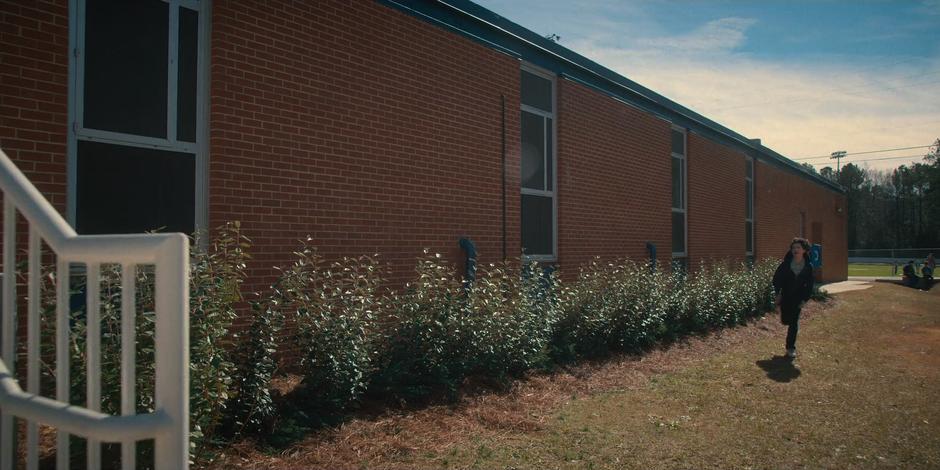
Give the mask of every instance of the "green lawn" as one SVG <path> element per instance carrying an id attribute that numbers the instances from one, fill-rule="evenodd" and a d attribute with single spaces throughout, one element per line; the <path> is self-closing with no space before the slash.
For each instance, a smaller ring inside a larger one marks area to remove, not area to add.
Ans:
<path id="1" fill-rule="evenodd" d="M 824 307 L 812 302 L 805 309 L 798 340 L 799 357 L 793 363 L 782 358 L 785 329 L 773 315 L 705 338 L 694 338 L 640 357 L 617 357 L 519 381 L 509 392 L 471 394 L 456 405 L 436 405 L 364 415 L 304 440 L 291 448 L 267 454 L 246 444 L 230 449 L 213 468 L 532 469 L 684 469 L 715 468 L 789 469 L 795 468 L 865 469 L 869 468 L 940 469 L 940 303 L 940 287 L 927 292 L 877 282 L 869 289 L 838 294 Z"/>
<path id="2" fill-rule="evenodd" d="M 848 264 L 848 276 L 866 276 L 889 277 L 893 276 L 898 277 L 893 274 L 893 266 L 888 264 Z M 900 275 L 901 270 L 899 266 L 898 272 Z"/>
<path id="3" fill-rule="evenodd" d="M 416 468 L 599 468 L 611 469 L 732 468 L 940 468 L 940 369 L 940 316 L 940 292 L 922 292 L 883 283 L 867 290 L 840 294 L 841 304 L 801 324 L 800 356 L 793 365 L 772 355 L 781 353 L 782 335 L 739 346 L 678 371 L 652 376 L 645 387 L 606 391 L 574 399 L 563 405 L 541 431 L 471 437 L 447 451 L 414 462 Z"/>

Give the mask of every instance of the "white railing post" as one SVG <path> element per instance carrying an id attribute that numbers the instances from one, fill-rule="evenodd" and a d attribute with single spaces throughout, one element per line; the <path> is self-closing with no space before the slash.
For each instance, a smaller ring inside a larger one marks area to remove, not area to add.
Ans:
<path id="1" fill-rule="evenodd" d="M 122 468 L 135 469 L 136 440 L 154 439 L 156 470 L 188 469 L 189 452 L 189 240 L 182 234 L 119 235 L 79 236 L 61 217 L 4 153 L 0 150 L 0 188 L 4 197 L 3 238 L 2 333 L 0 342 L 0 470 L 13 470 L 16 460 L 14 416 L 26 421 L 26 469 L 38 468 L 38 424 L 43 423 L 57 428 L 57 469 L 69 468 L 69 434 L 87 438 L 87 469 L 99 469 L 102 465 L 101 442 L 122 443 Z M 101 326 L 100 269 L 103 262 L 122 265 L 120 416 L 101 414 Z M 137 265 L 155 266 L 155 410 L 150 413 L 136 413 L 136 372 L 135 276 Z M 70 403 L 70 263 L 86 264 L 86 407 L 76 406 Z M 43 240 L 56 256 L 55 363 L 56 385 L 55 400 L 42 396 L 40 384 L 41 336 L 41 260 Z M 18 212 L 29 226 L 26 391 L 22 390 L 15 375 L 16 339 L 16 230 Z"/>
<path id="2" fill-rule="evenodd" d="M 16 262 L 15 258 L 16 238 L 16 208 L 10 197 L 5 192 L 4 197 L 4 227 L 3 264 L 2 329 L 2 361 L 8 365 L 11 374 L 15 374 L 15 351 L 16 331 L 15 313 L 16 291 Z M 12 470 L 14 461 L 14 438 L 13 415 L 0 407 L 0 470 Z"/>
<path id="3" fill-rule="evenodd" d="M 59 257 L 57 261 L 56 290 L 56 398 L 61 403 L 70 403 L 70 363 L 69 344 L 71 328 L 70 321 L 70 282 L 69 263 Z M 66 470 L 69 465 L 69 433 L 60 430 L 57 434 L 56 445 L 57 451 L 57 470 Z"/>
<path id="4" fill-rule="evenodd" d="M 27 336 L 27 392 L 38 395 L 40 391 L 40 312 L 41 300 L 40 296 L 41 256 L 41 244 L 40 235 L 34 227 L 30 227 L 28 243 L 28 279 Z M 38 448 L 38 426 L 36 422 L 30 420 L 27 425 L 27 470 L 38 470 L 39 461 Z"/>
<path id="5" fill-rule="evenodd" d="M 101 409 L 100 373 L 101 369 L 100 348 L 100 265 L 96 263 L 88 263 L 86 269 L 86 406 L 89 410 L 97 412 Z M 88 438 L 86 444 L 87 470 L 98 470 L 101 466 L 101 442 Z"/>
<path id="6" fill-rule="evenodd" d="M 156 349 L 156 407 L 166 411 L 172 421 L 170 431 L 157 437 L 155 441 L 155 455 L 160 457 L 156 463 L 156 470 L 173 470 L 187 467 L 189 458 L 189 325 L 188 321 L 189 305 L 188 275 L 189 271 L 189 240 L 180 233 L 166 239 L 160 251 L 161 264 L 156 267 L 155 301 L 157 313 L 155 337 Z"/>
<path id="7" fill-rule="evenodd" d="M 136 279 L 136 264 L 123 264 L 121 271 L 122 278 L 121 289 L 121 414 L 125 416 L 136 414 L 136 307 L 135 303 Z M 121 461 L 123 470 L 134 470 L 136 466 L 136 440 L 125 440 L 121 445 Z"/>

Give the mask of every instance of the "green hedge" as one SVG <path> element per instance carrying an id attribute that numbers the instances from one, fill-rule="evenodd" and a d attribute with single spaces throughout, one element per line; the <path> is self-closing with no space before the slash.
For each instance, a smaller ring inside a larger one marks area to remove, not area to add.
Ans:
<path id="1" fill-rule="evenodd" d="M 209 459 L 205 444 L 244 435 L 269 435 L 282 419 L 270 393 L 279 340 L 300 351 L 291 367 L 303 376 L 292 411 L 301 410 L 317 426 L 321 416 L 340 416 L 366 396 L 411 401 L 435 396 L 454 397 L 467 378 L 480 377 L 502 383 L 532 369 L 549 369 L 560 363 L 620 351 L 635 351 L 688 334 L 740 323 L 771 308 L 774 261 L 763 261 L 754 266 L 701 265 L 692 273 L 659 269 L 629 260 L 603 261 L 597 258 L 581 268 L 576 278 L 568 282 L 534 264 L 505 263 L 483 266 L 473 286 L 465 286 L 452 264 L 427 252 L 417 260 L 414 280 L 398 291 L 386 289 L 385 271 L 376 254 L 326 263 L 309 241 L 302 242 L 291 265 L 278 268 L 279 276 L 271 288 L 248 298 L 242 290 L 250 247 L 237 222 L 221 227 L 206 251 L 194 242 L 191 266 L 191 417 L 194 460 Z M 120 267 L 107 265 L 102 274 L 102 410 L 115 414 L 119 409 L 119 367 Z M 143 266 L 137 271 L 138 410 L 152 410 L 153 362 L 153 270 Z M 72 402 L 84 402 L 84 310 L 72 311 Z M 236 311 L 250 298 L 251 324 L 245 329 L 233 328 Z M 54 332 L 53 298 L 46 296 L 45 332 Z M 84 279 L 73 279 L 73 290 L 82 290 Z M 54 383 L 51 367 L 46 367 L 46 383 Z"/>
<path id="2" fill-rule="evenodd" d="M 250 243 L 240 232 L 240 226 L 236 221 L 219 228 L 215 239 L 204 250 L 196 239 L 192 244 L 190 266 L 190 391 L 191 455 L 194 461 L 204 457 L 205 444 L 218 436 L 220 427 L 231 413 L 232 376 L 238 364 L 233 361 L 233 347 L 240 339 L 231 325 L 237 314 L 236 304 L 242 300 L 241 285 L 245 277 Z M 100 271 L 101 367 L 102 412 L 120 415 L 120 354 L 121 266 L 114 264 L 104 264 Z M 136 333 L 136 407 L 139 413 L 153 411 L 155 364 L 154 354 L 155 308 L 153 266 L 141 265 L 135 271 Z M 70 312 L 71 403 L 84 403 L 86 386 L 86 303 L 82 302 Z M 49 361 L 55 357 L 55 277 L 49 265 L 44 276 L 42 321 L 44 360 Z M 86 289 L 86 276 L 71 276 L 70 291 L 84 299 Z M 48 362 L 42 369 L 44 383 L 51 389 L 55 384 L 54 365 Z M 143 467 L 152 457 L 152 445 L 145 442 L 138 445 Z M 74 459 L 82 459 L 85 447 L 75 438 L 72 446 Z M 106 446 L 105 455 L 114 455 L 117 446 Z"/>
<path id="3" fill-rule="evenodd" d="M 281 274 L 271 294 L 269 303 L 277 306 L 294 321 L 293 335 L 289 336 L 292 344 L 299 347 L 299 368 L 303 372 L 302 391 L 311 412 L 332 413 L 345 408 L 359 398 L 366 389 L 375 358 L 376 329 L 375 322 L 385 309 L 387 300 L 380 289 L 384 282 L 377 257 L 344 258 L 341 262 L 326 264 L 316 250 L 305 242 L 300 250 L 295 253 L 295 262 L 289 268 L 280 270 Z"/>

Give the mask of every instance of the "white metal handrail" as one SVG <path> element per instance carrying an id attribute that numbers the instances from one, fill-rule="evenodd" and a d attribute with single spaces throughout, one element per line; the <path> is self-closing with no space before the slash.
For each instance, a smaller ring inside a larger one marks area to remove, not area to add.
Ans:
<path id="1" fill-rule="evenodd" d="M 156 470 L 188 469 L 189 445 L 189 344 L 188 304 L 189 240 L 181 234 L 113 235 L 80 236 L 75 232 L 7 156 L 0 149 L 0 186 L 4 199 L 3 248 L 2 332 L 0 340 L 0 470 L 13 469 L 15 460 L 13 416 L 27 421 L 26 469 L 38 469 L 38 422 L 57 427 L 57 468 L 64 469 L 69 467 L 68 432 L 88 438 L 88 469 L 99 469 L 101 465 L 100 442 L 122 442 L 122 468 L 135 469 L 134 452 L 136 440 L 154 438 Z M 122 417 L 100 413 L 100 324 L 98 292 L 100 263 L 121 263 L 122 271 L 121 385 Z M 133 319 L 134 272 L 138 264 L 155 265 L 155 412 L 135 414 L 135 368 L 133 362 L 136 341 Z M 69 403 L 70 376 L 68 351 L 69 309 L 68 303 L 69 263 L 84 263 L 88 266 L 87 323 L 87 404 L 82 408 Z M 39 396 L 39 271 L 41 240 L 57 254 L 56 320 L 56 399 Z M 15 377 L 16 331 L 16 249 L 17 211 L 29 224 L 29 263 L 27 314 L 27 391 L 23 391 Z"/>
<path id="2" fill-rule="evenodd" d="M 123 416 L 114 416 L 63 403 L 59 401 L 23 392 L 4 364 L 0 360 L 0 400 L 3 404 L 3 410 L 17 416 L 29 416 L 39 422 L 53 426 L 61 430 L 106 442 L 121 442 L 129 439 L 138 440 L 151 438 L 169 431 L 172 423 L 164 410 L 146 414 Z"/>

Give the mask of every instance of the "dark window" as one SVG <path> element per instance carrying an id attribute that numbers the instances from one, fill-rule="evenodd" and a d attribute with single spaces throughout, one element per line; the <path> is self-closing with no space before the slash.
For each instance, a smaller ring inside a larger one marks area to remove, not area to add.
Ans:
<path id="1" fill-rule="evenodd" d="M 178 115 L 177 128 L 177 137 L 179 141 L 196 142 L 196 110 L 197 76 L 198 34 L 198 12 L 181 7 L 179 13 L 179 46 L 177 111 Z"/>
<path id="2" fill-rule="evenodd" d="M 745 158 L 745 217 L 746 253 L 753 253 L 753 228 L 754 196 L 753 169 L 753 160 L 750 158 Z"/>
<path id="3" fill-rule="evenodd" d="M 685 236 L 685 213 L 681 212 L 672 212 L 672 253 L 682 253 L 686 251 Z"/>
<path id="4" fill-rule="evenodd" d="M 83 127 L 160 138 L 167 137 L 167 109 L 168 5 L 160 0 L 88 0 L 86 7 L 84 62 L 84 105 Z"/>
<path id="5" fill-rule="evenodd" d="M 745 196 L 746 200 L 745 213 L 746 218 L 751 219 L 753 212 L 753 186 L 751 181 L 747 180 L 745 182 Z"/>
<path id="6" fill-rule="evenodd" d="M 522 185 L 524 188 L 545 190 L 545 153 L 546 149 L 545 118 L 538 115 L 523 111 L 521 118 L 522 150 Z"/>
<path id="7" fill-rule="evenodd" d="M 686 231 L 686 191 L 685 172 L 686 168 L 685 147 L 685 133 L 676 129 L 671 129 L 671 135 L 672 152 L 671 165 L 672 209 L 672 252 L 674 256 L 684 256 L 687 248 Z"/>
<path id="8" fill-rule="evenodd" d="M 672 146 L 672 152 L 678 154 L 685 155 L 685 144 L 684 133 L 676 130 L 672 130 L 671 134 Z"/>
<path id="9" fill-rule="evenodd" d="M 552 101 L 552 84 L 551 80 L 547 79 L 523 70 L 521 73 L 521 100 L 522 104 L 534 107 L 550 113 L 553 112 Z"/>
<path id="10" fill-rule="evenodd" d="M 745 221 L 746 243 L 746 252 L 750 253 L 753 252 L 753 221 Z"/>
<path id="11" fill-rule="evenodd" d="M 92 142 L 80 141 L 78 145 L 76 230 L 81 234 L 136 233 L 159 229 L 164 232 L 181 232 L 189 234 L 194 231 L 195 201 L 195 156 L 190 154 Z"/>
<path id="12" fill-rule="evenodd" d="M 521 203 L 522 247 L 525 255 L 553 255 L 553 250 L 553 199 L 549 197 L 523 194 Z"/>
<path id="13" fill-rule="evenodd" d="M 520 88 L 522 108 L 520 117 L 521 157 L 520 167 L 521 177 L 521 239 L 524 256 L 554 257 L 555 234 L 554 207 L 556 194 L 553 187 L 554 169 L 553 128 L 553 81 L 522 69 Z"/>
<path id="14" fill-rule="evenodd" d="M 678 209 L 684 208 L 682 198 L 683 187 L 682 184 L 682 160 L 678 158 L 672 158 L 672 207 Z"/>
<path id="15" fill-rule="evenodd" d="M 554 165 L 553 162 L 552 123 L 552 119 L 546 118 L 545 121 L 545 127 L 546 139 L 545 143 L 546 149 L 545 157 L 546 167 L 546 188 L 549 192 L 553 190 L 553 175 L 552 170 Z"/>

